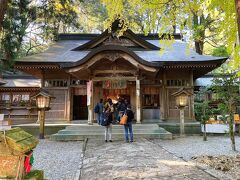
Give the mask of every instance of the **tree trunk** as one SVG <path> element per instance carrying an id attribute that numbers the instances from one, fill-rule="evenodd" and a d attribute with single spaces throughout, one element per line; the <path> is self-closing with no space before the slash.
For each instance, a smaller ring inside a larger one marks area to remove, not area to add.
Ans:
<path id="1" fill-rule="evenodd" d="M 206 123 L 204 121 L 204 129 L 203 140 L 206 141 L 207 141 L 206 126 Z"/>
<path id="2" fill-rule="evenodd" d="M 238 45 L 240 42 L 240 0 L 235 0 L 236 14 L 237 20 L 238 34 Z"/>
<path id="3" fill-rule="evenodd" d="M 6 13 L 7 7 L 7 2 L 9 1 L 5 0 L 0 0 L 0 33 L 2 30 L 2 25 L 5 13 Z"/>
<path id="4" fill-rule="evenodd" d="M 235 151 L 236 151 L 235 140 L 235 133 L 233 127 L 234 125 L 233 120 L 234 122 L 233 116 L 232 103 L 229 103 L 229 110 L 230 114 L 229 112 L 230 117 L 229 126 L 229 133 L 231 141 L 232 150 Z"/>
<path id="5" fill-rule="evenodd" d="M 202 55 L 203 53 L 203 42 L 199 41 L 195 41 L 195 46 L 196 52 Z"/>
<path id="6" fill-rule="evenodd" d="M 235 134 L 233 128 L 233 121 L 231 116 L 230 118 L 231 120 L 229 121 L 232 121 L 229 125 L 230 136 L 232 145 L 232 150 L 235 151 L 236 151 L 235 140 Z"/>
<path id="7" fill-rule="evenodd" d="M 206 109 L 204 105 L 203 112 L 204 119 L 202 119 L 202 120 L 204 127 L 203 141 L 207 141 L 207 137 L 206 128 L 206 122 L 205 118 L 206 114 Z"/>
<path id="8" fill-rule="evenodd" d="M 198 37 L 194 39 L 196 52 L 202 55 L 203 53 L 203 48 L 204 44 L 203 41 L 205 37 L 205 27 L 204 30 L 200 30 L 198 27 L 203 24 L 204 19 L 203 15 L 202 17 L 200 17 L 196 14 L 194 14 L 193 19 L 194 32 L 195 36 L 197 34 Z"/>

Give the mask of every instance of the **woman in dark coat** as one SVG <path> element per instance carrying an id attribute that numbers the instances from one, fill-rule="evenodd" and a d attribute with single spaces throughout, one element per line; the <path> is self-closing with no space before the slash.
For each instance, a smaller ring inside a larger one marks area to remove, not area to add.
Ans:
<path id="1" fill-rule="evenodd" d="M 105 108 L 104 114 L 107 121 L 105 125 L 104 124 L 105 128 L 105 142 L 108 142 L 109 139 L 109 142 L 112 142 L 112 120 L 113 122 L 112 114 L 114 110 L 113 108 L 113 104 L 111 99 L 108 99 L 108 101 L 105 105 L 104 110 Z"/>
<path id="2" fill-rule="evenodd" d="M 133 133 L 132 126 L 132 122 L 134 118 L 134 114 L 131 109 L 131 107 L 129 104 L 127 107 L 126 113 L 128 117 L 127 119 L 127 123 L 128 124 L 124 125 L 125 137 L 125 141 L 128 142 L 129 142 L 128 131 L 130 135 L 130 142 L 133 142 Z"/>

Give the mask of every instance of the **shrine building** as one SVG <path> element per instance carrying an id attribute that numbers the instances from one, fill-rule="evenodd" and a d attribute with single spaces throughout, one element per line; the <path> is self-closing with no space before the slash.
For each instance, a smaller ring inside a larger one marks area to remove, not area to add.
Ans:
<path id="1" fill-rule="evenodd" d="M 200 55 L 193 50 L 188 48 L 186 42 L 183 42 L 179 33 L 174 35 L 175 40 L 171 47 L 167 48 L 160 43 L 160 38 L 156 35 L 150 35 L 146 36 L 135 34 L 129 28 L 119 37 L 115 36 L 115 31 L 110 32 L 107 30 L 101 34 L 60 34 L 57 42 L 50 46 L 50 48 L 44 52 L 22 58 L 16 61 L 15 68 L 36 78 L 41 79 L 41 87 L 47 89 L 55 98 L 51 104 L 51 110 L 46 113 L 46 119 L 49 121 L 63 121 L 88 120 L 89 125 L 95 121 L 94 107 L 101 98 L 104 99 L 111 98 L 115 102 L 119 98 L 127 99 L 131 105 L 134 112 L 137 123 L 156 123 L 161 121 L 174 122 L 179 121 L 179 111 L 176 106 L 175 97 L 171 95 L 183 88 L 192 94 L 188 99 L 188 104 L 185 108 L 185 121 L 194 121 L 194 81 L 209 72 L 218 67 L 228 59 L 224 57 L 216 57 L 204 55 Z M 19 93 L 19 101 L 26 99 L 25 94 Z M 1 92 L 1 97 L 9 92 Z M 10 104 L 14 98 L 9 98 Z"/>

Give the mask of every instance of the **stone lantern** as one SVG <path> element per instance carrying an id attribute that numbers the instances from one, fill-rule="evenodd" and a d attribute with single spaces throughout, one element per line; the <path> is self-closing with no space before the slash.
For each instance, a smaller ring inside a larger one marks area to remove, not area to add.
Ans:
<path id="1" fill-rule="evenodd" d="M 176 92 L 172 94 L 175 97 L 176 101 L 176 105 L 177 107 L 180 111 L 180 136 L 184 136 L 185 132 L 184 127 L 184 110 L 187 105 L 188 105 L 188 101 L 189 97 L 193 94 L 189 92 L 186 89 L 182 88 Z"/>
<path id="2" fill-rule="evenodd" d="M 50 108 L 50 103 L 51 99 L 55 98 L 49 94 L 46 90 L 42 89 L 41 89 L 39 93 L 32 97 L 32 99 L 36 100 L 36 105 L 39 112 L 40 110 L 40 114 L 39 121 L 40 119 L 40 124 L 39 139 L 44 139 L 44 132 L 45 116 L 45 111 L 48 111 Z"/>

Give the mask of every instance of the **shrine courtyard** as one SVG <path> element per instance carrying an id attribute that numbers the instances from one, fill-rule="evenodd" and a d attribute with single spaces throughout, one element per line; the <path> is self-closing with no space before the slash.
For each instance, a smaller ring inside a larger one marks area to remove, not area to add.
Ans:
<path id="1" fill-rule="evenodd" d="M 229 170 L 224 172 L 198 162 L 195 157 L 204 155 L 210 157 L 228 155 L 225 157 L 237 157 L 238 152 L 231 151 L 230 139 L 226 136 L 212 136 L 208 137 L 208 141 L 203 141 L 201 136 L 187 136 L 183 138 L 176 137 L 172 140 L 149 139 L 145 138 L 138 138 L 132 143 L 125 143 L 120 139 L 106 143 L 100 139 L 87 139 L 84 141 L 75 141 L 61 142 L 51 141 L 47 139 L 41 140 L 34 152 L 35 162 L 33 168 L 44 170 L 45 178 L 54 180 L 59 179 L 81 179 L 85 180 L 96 179 L 106 180 L 119 179 L 198 179 L 239 179 L 238 171 Z M 236 137 L 237 150 L 240 150 L 240 138 Z M 222 159 L 222 164 L 224 164 Z"/>

